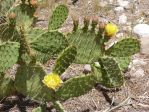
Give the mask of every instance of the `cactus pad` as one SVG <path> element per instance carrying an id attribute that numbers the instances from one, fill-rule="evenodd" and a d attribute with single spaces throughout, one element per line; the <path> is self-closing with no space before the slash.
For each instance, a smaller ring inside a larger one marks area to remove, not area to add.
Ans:
<path id="1" fill-rule="evenodd" d="M 0 80 L 0 99 L 1 99 L 10 95 L 12 95 L 12 94 L 14 91 L 14 84 L 13 80 L 7 77 L 2 77 L 1 75 Z"/>
<path id="2" fill-rule="evenodd" d="M 83 76 L 78 76 L 70 79 L 63 83 L 63 85 L 57 90 L 56 94 L 57 98 L 62 100 L 66 100 L 73 97 L 77 97 L 86 93 L 93 88 L 96 82 L 94 76 L 92 75 L 81 75 Z"/>
<path id="3" fill-rule="evenodd" d="M 115 59 L 118 63 L 122 71 L 125 71 L 129 65 L 131 60 L 131 57 L 114 57 Z"/>
<path id="4" fill-rule="evenodd" d="M 75 59 L 77 53 L 76 48 L 75 46 L 70 46 L 68 47 L 61 53 L 57 59 L 53 69 L 53 73 L 55 73 L 61 75 L 62 75 L 62 74 L 69 66 Z"/>
<path id="5" fill-rule="evenodd" d="M 15 84 L 17 91 L 18 91 L 23 94 L 35 100 L 39 100 L 41 102 L 47 101 L 51 100 L 51 90 L 45 86 L 42 82 L 43 79 L 46 74 L 42 67 L 39 65 L 23 65 L 19 67 L 17 73 L 16 72 Z"/>
<path id="6" fill-rule="evenodd" d="M 18 61 L 19 53 L 20 44 L 16 42 L 6 42 L 8 43 L 1 44 L 0 47 L 0 72 L 3 72 L 11 67 Z"/>
<path id="7" fill-rule="evenodd" d="M 131 38 L 125 38 L 121 40 L 115 44 L 106 51 L 106 54 L 114 57 L 125 57 L 130 56 L 134 54 L 139 52 L 140 50 L 140 43 L 137 39 Z"/>
<path id="8" fill-rule="evenodd" d="M 35 108 L 31 111 L 34 112 L 42 112 L 42 107 L 38 107 L 36 108 Z"/>
<path id="9" fill-rule="evenodd" d="M 41 35 L 37 38 L 36 39 L 35 41 L 31 43 L 31 47 L 34 49 L 43 53 L 47 53 L 53 55 L 53 54 L 57 54 L 67 47 L 68 45 L 68 43 L 65 37 L 60 33 L 56 31 L 57 32 L 47 32 Z"/>
<path id="10" fill-rule="evenodd" d="M 1 36 L 0 34 L 0 40 L 3 42 L 5 42 L 9 40 L 12 41 L 18 41 L 20 36 L 19 35 L 18 31 L 14 28 L 9 27 L 9 26 L 7 23 L 5 24 L 0 25 L 0 32 Z"/>
<path id="11" fill-rule="evenodd" d="M 51 30 L 55 30 L 59 28 L 59 26 L 60 28 L 63 23 L 64 23 L 68 16 L 68 12 L 69 12 L 67 7 L 64 5 L 61 5 L 57 6 L 55 10 L 54 10 L 51 18 L 50 19 L 48 27 L 49 31 Z"/>
<path id="12" fill-rule="evenodd" d="M 123 85 L 124 79 L 119 66 L 116 61 L 112 58 L 108 57 L 107 58 L 105 57 L 106 58 L 101 58 L 100 61 L 102 73 L 102 85 L 109 88 L 119 87 Z"/>
<path id="13" fill-rule="evenodd" d="M 77 54 L 76 61 L 74 62 L 81 64 L 91 63 L 96 60 L 101 56 L 101 52 L 100 39 L 99 35 L 96 35 L 95 32 L 80 30 L 79 29 L 74 32 L 68 35 L 68 40 L 71 44 L 76 46 L 77 48 Z"/>
<path id="14" fill-rule="evenodd" d="M 6 15 L 6 13 L 10 10 L 8 9 L 12 9 L 11 8 L 15 2 L 17 0 L 1 0 L 0 3 L 0 15 Z"/>
<path id="15" fill-rule="evenodd" d="M 27 41 L 30 43 L 34 41 L 35 39 L 36 41 L 36 37 L 37 38 L 41 35 L 47 31 L 41 28 L 34 28 L 28 33 L 27 37 Z"/>
<path id="16" fill-rule="evenodd" d="M 34 16 L 35 11 L 36 9 L 35 8 L 30 6 L 30 5 L 25 4 L 21 4 L 17 6 L 11 9 L 13 10 L 9 11 L 12 12 L 16 14 L 16 22 L 18 29 L 23 26 L 24 30 L 24 32 L 27 32 L 31 30 L 29 29 L 33 28 L 31 26 L 33 25 L 33 21 L 35 17 Z"/>

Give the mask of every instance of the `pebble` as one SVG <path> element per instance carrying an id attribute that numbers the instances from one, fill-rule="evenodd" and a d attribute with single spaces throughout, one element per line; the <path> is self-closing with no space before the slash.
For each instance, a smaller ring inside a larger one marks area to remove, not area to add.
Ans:
<path id="1" fill-rule="evenodd" d="M 123 12 L 124 11 L 124 7 L 118 6 L 120 7 L 117 7 L 113 10 L 116 12 Z"/>
<path id="2" fill-rule="evenodd" d="M 126 8 L 130 7 L 129 6 L 129 1 L 122 0 L 118 0 L 119 7 L 120 6 Z"/>
<path id="3" fill-rule="evenodd" d="M 135 27 L 134 25 L 133 32 L 139 36 L 141 43 L 141 53 L 144 54 L 149 54 L 149 25 L 147 24 L 137 24 Z"/>
<path id="4" fill-rule="evenodd" d="M 90 64 L 86 64 L 84 67 L 83 73 L 84 72 L 86 74 L 91 72 L 91 65 Z"/>
<path id="5" fill-rule="evenodd" d="M 126 24 L 127 22 L 127 16 L 125 14 L 121 14 L 123 15 L 119 16 L 119 24 Z"/>
<path id="6" fill-rule="evenodd" d="M 134 26 L 133 31 L 133 32 L 139 36 L 141 38 L 149 38 L 149 25 L 147 24 L 138 24 Z"/>
<path id="7" fill-rule="evenodd" d="M 145 74 L 144 70 L 140 68 L 141 69 L 138 69 L 134 72 L 136 73 L 132 73 L 132 77 L 140 78 L 144 76 Z"/>

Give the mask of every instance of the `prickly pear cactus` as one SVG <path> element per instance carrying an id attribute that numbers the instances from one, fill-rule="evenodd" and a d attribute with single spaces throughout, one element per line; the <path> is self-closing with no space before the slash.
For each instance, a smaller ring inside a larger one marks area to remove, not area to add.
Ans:
<path id="1" fill-rule="evenodd" d="M 68 15 L 69 12 L 67 7 L 64 5 L 58 5 L 53 12 L 51 18 L 49 20 L 48 30 L 50 31 L 51 30 L 55 30 L 61 27 L 61 26 L 65 21 L 67 19 Z"/>
<path id="2" fill-rule="evenodd" d="M 11 8 L 14 4 L 16 0 L 1 0 L 0 3 L 0 16 L 3 15 L 3 16 L 7 14 L 7 13 Z"/>
<path id="3" fill-rule="evenodd" d="M 95 32 L 95 28 L 97 24 L 98 23 L 93 21 L 92 26 L 91 24 L 92 28 L 89 30 L 88 26 L 89 28 L 89 21 L 90 20 L 86 19 L 84 21 L 84 27 L 82 29 L 77 26 L 79 25 L 78 21 L 74 21 L 74 27 L 73 32 L 67 35 L 68 40 L 71 44 L 76 46 L 77 47 L 77 51 L 78 53 L 76 59 L 76 61 L 74 62 L 82 64 L 88 63 L 91 63 L 98 59 L 101 55 L 101 44 L 100 46 L 101 35 L 98 33 L 100 32 L 96 33 Z"/>
<path id="4" fill-rule="evenodd" d="M 99 62 L 101 66 L 102 78 L 101 84 L 109 88 L 119 87 L 123 85 L 124 80 L 123 75 L 118 64 L 114 59 L 115 58 L 106 57 L 105 58 L 101 58 L 99 61 Z"/>
<path id="5" fill-rule="evenodd" d="M 43 112 L 41 107 L 38 107 L 34 109 L 33 108 L 32 112 Z"/>
<path id="6" fill-rule="evenodd" d="M 77 55 L 77 51 L 75 50 L 77 50 L 75 46 L 70 46 L 68 47 L 61 53 L 57 59 L 55 64 L 53 70 L 52 69 L 53 73 L 55 73 L 61 75 L 69 66 L 75 59 L 76 55 Z"/>
<path id="7" fill-rule="evenodd" d="M 134 38 L 129 37 L 127 38 L 122 39 L 115 44 L 106 51 L 106 54 L 114 57 L 123 57 L 130 56 L 134 54 L 135 54 L 140 51 L 140 44 L 138 40 Z"/>
<path id="8" fill-rule="evenodd" d="M 39 51 L 43 53 L 47 53 L 52 55 L 53 54 L 57 54 L 68 46 L 68 44 L 66 38 L 60 33 L 56 31 L 54 32 L 47 32 L 41 35 L 35 40 L 31 43 L 31 47 L 34 48 L 34 49 Z"/>
<path id="9" fill-rule="evenodd" d="M 63 83 L 63 84 L 56 92 L 56 96 L 57 98 L 62 100 L 66 100 L 73 97 L 77 97 L 86 93 L 93 88 L 96 82 L 95 77 L 92 75 L 80 75 L 82 76 L 78 76 L 70 79 Z"/>
<path id="10" fill-rule="evenodd" d="M 13 94 L 14 90 L 14 83 L 12 79 L 8 77 L 4 76 L 0 76 L 0 91 L 1 89 L 0 94 L 0 99 L 1 99 L 8 96 Z"/>
<path id="11" fill-rule="evenodd" d="M 114 57 L 115 61 L 116 60 L 119 65 L 120 69 L 125 72 L 125 69 L 126 71 L 131 61 L 131 56 L 127 56 L 129 57 Z"/>
<path id="12" fill-rule="evenodd" d="M 15 86 L 18 92 L 19 92 L 31 98 L 32 99 L 37 100 L 41 102 L 43 102 L 51 100 L 52 98 L 51 94 L 52 94 L 51 90 L 45 86 L 42 82 L 43 79 L 46 74 L 42 67 L 40 65 L 36 64 L 37 65 L 22 65 L 18 68 L 15 80 Z"/>
<path id="13" fill-rule="evenodd" d="M 23 26 L 25 32 L 29 32 L 32 27 L 35 17 L 34 15 L 36 10 L 36 8 L 30 5 L 26 4 L 21 4 L 15 7 L 11 10 L 10 9 L 10 13 L 12 13 L 16 14 L 16 25 L 17 29 L 18 29 Z"/>
<path id="14" fill-rule="evenodd" d="M 4 43 L 0 45 L 0 72 L 4 72 L 6 70 L 11 67 L 18 61 L 19 53 L 20 44 L 16 42 L 6 42 L 8 43 Z"/>
<path id="15" fill-rule="evenodd" d="M 139 52 L 140 50 L 140 44 L 139 40 L 131 37 L 126 37 L 128 38 L 123 38 L 121 39 L 111 47 L 105 51 L 105 54 L 109 56 L 114 57 L 119 64 L 120 67 L 123 72 L 128 66 L 130 62 L 131 58 L 131 56 Z"/>
<path id="16" fill-rule="evenodd" d="M 1 42 L 5 42 L 9 40 L 10 41 L 18 41 L 20 36 L 18 32 L 15 28 L 15 25 L 11 25 L 13 24 L 13 19 L 11 17 L 7 17 L 7 18 L 4 16 L 3 15 L 0 19 L 0 40 Z"/>

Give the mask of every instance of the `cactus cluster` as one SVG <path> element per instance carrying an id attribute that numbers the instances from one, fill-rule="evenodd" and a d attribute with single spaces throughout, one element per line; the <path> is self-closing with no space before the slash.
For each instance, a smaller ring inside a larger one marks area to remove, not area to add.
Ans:
<path id="1" fill-rule="evenodd" d="M 93 88 L 99 83 L 108 88 L 113 88 L 122 86 L 124 81 L 123 72 L 128 66 L 132 55 L 140 51 L 140 43 L 137 39 L 130 37 L 122 38 L 108 49 L 105 49 L 105 42 L 109 40 L 109 37 L 104 34 L 105 33 L 104 28 L 97 28 L 98 23 L 97 19 L 93 19 L 90 24 L 90 18 L 84 18 L 84 26 L 80 27 L 78 20 L 73 20 L 74 27 L 71 33 L 65 35 L 59 32 L 57 28 L 60 28 L 67 18 L 69 11 L 66 5 L 58 5 L 53 12 L 51 17 L 49 18 L 49 22 L 48 29 L 44 30 L 40 28 L 35 28 L 33 24 L 35 24 L 37 17 L 34 16 L 38 5 L 31 0 L 21 0 L 17 5 L 13 5 L 13 1 L 9 3 L 7 8 L 9 8 L 8 12 L 4 13 L 5 21 L 0 21 L 0 76 L 0 89 L 4 91 L 0 91 L 0 98 L 10 95 L 14 90 L 28 97 L 37 101 L 42 104 L 46 104 L 47 100 L 53 102 L 54 107 L 61 111 L 61 112 L 65 111 L 59 102 L 73 97 L 77 97 L 86 93 Z M 87 64 L 87 63 L 92 65 L 92 72 L 88 74 L 82 74 L 64 81 L 58 88 L 54 89 L 51 87 L 46 85 L 43 81 L 47 73 L 43 65 L 45 63 L 51 58 L 56 57 L 56 61 L 52 69 L 52 73 L 57 75 L 59 78 L 73 62 L 79 64 Z M 17 72 L 15 76 L 15 81 L 5 76 L 6 71 L 15 64 L 18 64 Z M 38 107 L 32 111 L 42 111 L 42 108 Z M 5 5 L 4 8 L 0 5 L 2 11 L 5 12 Z M 93 63 L 98 61 L 99 66 Z M 14 7 L 10 8 L 10 3 Z"/>

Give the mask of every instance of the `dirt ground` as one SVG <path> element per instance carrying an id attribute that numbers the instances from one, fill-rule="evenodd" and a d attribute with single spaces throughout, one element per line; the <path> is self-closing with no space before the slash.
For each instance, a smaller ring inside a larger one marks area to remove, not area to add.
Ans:
<path id="1" fill-rule="evenodd" d="M 118 89 L 114 90 L 105 89 L 100 85 L 95 89 L 93 89 L 86 94 L 79 97 L 70 99 L 64 102 L 61 102 L 67 112 L 149 112 L 149 55 L 140 53 L 133 56 L 129 67 L 125 74 L 125 81 L 124 86 Z M 118 17 L 122 14 L 120 13 L 115 13 L 114 8 L 118 5 L 116 4 L 112 4 L 112 5 L 107 2 L 107 6 L 101 7 L 98 10 L 93 7 L 97 4 L 95 4 L 91 2 L 95 0 L 90 0 L 91 1 L 87 2 L 88 0 L 79 0 L 75 5 L 72 5 L 70 0 L 68 0 L 68 5 L 70 9 L 70 15 L 76 14 L 79 17 L 95 14 L 96 15 L 100 18 L 101 17 L 109 20 L 110 21 L 117 23 L 118 19 Z M 128 24 L 120 25 L 119 24 L 120 30 L 120 32 L 127 32 L 128 28 L 131 25 L 132 26 L 138 22 L 136 21 L 142 18 L 140 17 L 143 17 L 145 23 L 149 23 L 149 1 L 147 0 L 140 0 L 140 3 L 137 5 L 139 9 L 134 9 L 133 5 L 135 5 L 132 1 L 134 0 L 126 0 L 131 3 L 129 8 L 124 11 L 128 18 Z M 33 108 L 38 106 L 38 104 L 24 97 L 20 96 L 11 96 L 0 102 L 0 112 L 30 112 Z M 69 67 L 69 69 L 62 76 L 66 78 L 74 76 L 79 73 L 84 71 L 83 70 L 84 65 L 78 65 L 74 64 Z M 47 16 L 49 13 L 50 5 L 47 5 L 49 6 L 45 8 L 40 11 L 40 17 L 39 19 L 44 21 L 39 21 L 36 26 L 47 28 L 48 23 L 47 22 L 48 19 Z M 66 23 L 62 29 L 66 30 L 68 29 L 66 28 L 71 26 L 71 21 L 69 17 Z M 53 63 L 53 61 L 49 61 L 46 66 L 49 71 L 50 71 L 51 66 Z M 47 112 L 50 112 L 50 107 L 50 103 L 46 104 L 48 105 Z M 54 0 L 60 2 L 62 1 Z M 109 0 L 105 0 L 103 1 L 107 1 Z M 50 0 L 49 3 L 51 2 Z"/>

